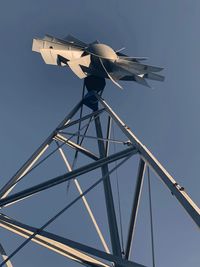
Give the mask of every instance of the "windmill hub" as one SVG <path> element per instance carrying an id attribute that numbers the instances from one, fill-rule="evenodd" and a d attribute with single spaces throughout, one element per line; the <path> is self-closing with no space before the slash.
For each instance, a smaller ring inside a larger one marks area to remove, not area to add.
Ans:
<path id="1" fill-rule="evenodd" d="M 101 58 L 109 59 L 112 60 L 116 60 L 118 57 L 114 50 L 110 47 L 104 44 L 93 44 L 89 46 L 87 50 L 89 53 L 97 56 Z"/>

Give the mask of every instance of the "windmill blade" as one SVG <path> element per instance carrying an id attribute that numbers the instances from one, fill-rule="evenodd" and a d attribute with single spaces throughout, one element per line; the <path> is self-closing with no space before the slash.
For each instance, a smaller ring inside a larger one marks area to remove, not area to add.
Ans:
<path id="1" fill-rule="evenodd" d="M 48 34 L 47 33 L 43 39 L 44 41 L 48 41 L 56 43 L 60 43 L 63 44 L 63 41 L 61 39 L 57 38 L 54 37 Z"/>
<path id="2" fill-rule="evenodd" d="M 151 88 L 151 87 L 143 77 L 137 75 L 133 75 L 136 82 L 147 87 Z"/>
<path id="3" fill-rule="evenodd" d="M 65 40 L 58 38 L 55 37 L 48 34 L 46 34 L 44 38 L 42 40 L 55 43 L 55 44 L 59 43 L 60 44 L 65 44 L 74 45 L 70 43 L 65 41 Z"/>
<path id="4" fill-rule="evenodd" d="M 53 36 L 46 34 L 43 39 L 43 40 L 48 41 L 56 40 L 55 39 Z"/>
<path id="5" fill-rule="evenodd" d="M 98 44 L 100 43 L 99 40 L 96 40 L 91 43 L 89 43 L 89 45 Z"/>
<path id="6" fill-rule="evenodd" d="M 63 38 L 63 40 L 76 45 L 82 48 L 88 47 L 87 46 L 87 44 L 78 39 L 71 35 L 67 35 L 67 37 Z"/>
<path id="7" fill-rule="evenodd" d="M 147 58 L 149 57 L 139 57 L 129 56 L 120 52 L 122 50 L 117 50 L 119 51 L 116 51 L 117 56 L 118 54 L 119 59 L 123 59 L 129 61 L 135 61 L 133 62 L 137 61 L 135 62 L 142 60 L 140 61 L 145 60 L 149 59 Z"/>
<path id="8" fill-rule="evenodd" d="M 146 72 L 144 73 L 151 72 L 159 72 L 163 70 L 163 68 L 159 67 L 157 67 L 149 65 L 143 64 L 136 62 L 131 62 L 130 65 L 131 66 L 139 70 L 143 70 Z"/>
<path id="9" fill-rule="evenodd" d="M 104 64 L 103 63 L 102 59 L 100 57 L 99 60 L 104 70 L 108 76 L 111 81 L 121 89 L 123 89 L 121 85 L 117 82 L 113 76 L 113 75 L 110 74 L 107 70 Z"/>
<path id="10" fill-rule="evenodd" d="M 82 66 L 89 67 L 89 66 L 91 62 L 91 56 L 89 55 L 85 55 L 87 56 L 83 56 L 79 58 L 68 61 L 67 64 L 69 63 L 74 64 L 80 65 Z"/>
<path id="11" fill-rule="evenodd" d="M 149 58 L 147 57 L 135 57 L 123 56 L 119 56 L 119 60 L 120 59 L 132 62 L 137 62 L 141 61 L 146 60 Z"/>
<path id="12" fill-rule="evenodd" d="M 145 78 L 158 81 L 164 81 L 165 77 L 164 76 L 153 73 L 146 73 L 145 75 L 144 73 L 144 78 Z"/>
<path id="13" fill-rule="evenodd" d="M 69 41 L 67 38 L 68 38 L 67 36 L 66 39 L 64 39 L 56 38 L 50 35 L 46 34 L 44 38 L 41 40 L 46 41 L 47 41 L 55 43 L 66 44 L 72 47 L 78 48 L 78 49 L 82 50 L 88 45 L 83 42 L 82 42 L 74 37 L 70 35 Z M 73 41 L 72 39 L 73 37 Z"/>
<path id="14" fill-rule="evenodd" d="M 88 56 L 84 56 L 80 58 L 73 60 L 67 62 L 67 64 L 74 73 L 81 79 L 85 78 L 86 77 L 88 76 L 83 71 L 81 67 L 82 66 L 89 67 L 89 66 L 91 62 L 90 55 L 86 55 Z"/>
<path id="15" fill-rule="evenodd" d="M 145 79 L 145 74 L 143 73 L 139 74 L 133 71 L 131 71 L 131 69 L 116 63 L 110 62 L 114 71 L 118 77 L 119 80 L 127 80 L 131 81 L 131 80 L 136 82 L 147 87 L 151 88 L 151 87 L 147 82 Z"/>
<path id="16" fill-rule="evenodd" d="M 123 47 L 117 50 L 116 49 L 116 53 L 118 53 L 126 49 L 127 48 Z"/>
<path id="17" fill-rule="evenodd" d="M 139 62 L 133 62 L 128 60 L 122 59 L 121 58 L 117 60 L 117 65 L 118 63 L 121 67 L 125 68 L 131 72 L 132 71 L 141 74 L 145 74 L 151 72 L 159 72 L 163 70 L 164 69 L 160 67 L 150 66 L 152 65 L 143 64 Z"/>

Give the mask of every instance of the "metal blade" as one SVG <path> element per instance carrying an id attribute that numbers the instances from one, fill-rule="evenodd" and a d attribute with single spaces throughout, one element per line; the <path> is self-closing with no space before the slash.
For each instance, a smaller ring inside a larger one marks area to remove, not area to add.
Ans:
<path id="1" fill-rule="evenodd" d="M 82 50 L 88 45 L 84 43 L 72 36 L 69 37 L 73 38 L 73 40 L 69 38 L 69 39 L 68 41 L 67 37 L 62 39 L 58 38 L 56 38 L 53 36 L 49 35 L 45 35 L 45 36 L 42 40 L 51 42 L 55 43 L 66 44 L 68 45 L 79 49 Z"/>
<path id="2" fill-rule="evenodd" d="M 117 50 L 116 49 L 116 53 L 118 53 L 126 49 L 124 48 L 126 47 L 123 47 L 121 48 Z"/>
<path id="3" fill-rule="evenodd" d="M 134 75 L 135 81 L 140 84 L 145 86 L 151 88 L 151 87 L 144 78 L 137 75 Z"/>
<path id="4" fill-rule="evenodd" d="M 123 89 L 122 86 L 118 83 L 117 82 L 114 78 L 112 75 L 111 77 L 111 75 L 107 70 L 104 64 L 103 63 L 102 59 L 100 57 L 99 60 L 103 68 L 111 81 L 121 89 Z"/>
<path id="5" fill-rule="evenodd" d="M 145 73 L 150 72 L 159 72 L 163 70 L 163 68 L 149 65 L 138 63 L 140 62 L 128 62 L 130 66 L 138 70 L 141 70 L 145 72 Z"/>
<path id="6" fill-rule="evenodd" d="M 91 62 L 90 55 L 86 55 L 88 56 L 84 56 L 80 58 L 73 60 L 67 62 L 67 64 L 74 73 L 81 79 L 87 77 L 87 76 L 83 71 L 80 66 L 84 66 L 89 67 L 89 66 Z"/>
<path id="7" fill-rule="evenodd" d="M 67 37 L 63 38 L 63 40 L 76 45 L 82 47 L 80 48 L 84 48 L 88 45 L 87 44 L 78 39 L 71 35 L 67 35 Z"/>
<path id="8" fill-rule="evenodd" d="M 129 56 L 123 53 L 121 53 L 121 50 L 117 50 L 116 53 L 119 57 L 119 59 L 124 59 L 128 61 L 132 61 L 137 62 L 139 60 L 146 60 L 149 58 L 147 57 L 139 57 Z"/>
<path id="9" fill-rule="evenodd" d="M 138 83 L 148 87 L 151 88 L 151 87 L 144 78 L 145 78 L 143 73 L 141 73 L 141 77 L 139 73 L 133 71 L 129 68 L 125 67 L 125 64 L 124 66 L 120 64 L 110 62 L 113 66 L 114 74 L 115 72 L 118 76 L 120 80 L 132 80 L 138 82 Z M 129 79 L 123 79 L 127 77 L 129 77 Z M 121 74 L 121 79 L 120 77 Z M 120 72 L 120 76 L 119 74 Z M 124 76 L 123 74 L 124 72 Z"/>
<path id="10" fill-rule="evenodd" d="M 164 76 L 153 73 L 146 73 L 148 74 L 144 74 L 144 78 L 145 78 L 158 81 L 164 81 L 165 77 Z"/>
<path id="11" fill-rule="evenodd" d="M 95 44 L 99 44 L 100 43 L 99 40 L 96 40 L 91 43 L 89 45 Z"/>

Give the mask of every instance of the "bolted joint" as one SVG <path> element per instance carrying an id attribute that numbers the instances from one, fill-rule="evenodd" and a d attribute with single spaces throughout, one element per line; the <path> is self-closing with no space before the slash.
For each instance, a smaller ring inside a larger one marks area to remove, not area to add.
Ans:
<path id="1" fill-rule="evenodd" d="M 174 184 L 174 186 L 180 191 L 184 191 L 184 187 L 180 186 L 176 181 Z"/>

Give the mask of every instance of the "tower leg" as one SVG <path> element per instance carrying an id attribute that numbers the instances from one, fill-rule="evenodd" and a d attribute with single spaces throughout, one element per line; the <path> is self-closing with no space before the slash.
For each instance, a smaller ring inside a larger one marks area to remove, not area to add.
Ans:
<path id="1" fill-rule="evenodd" d="M 111 241 L 113 252 L 113 254 L 119 257 L 122 257 L 121 249 L 117 223 L 114 205 L 112 191 L 110 182 L 110 178 L 108 175 L 107 178 L 103 180 L 104 189 L 106 204 L 108 220 L 110 233 Z M 95 119 L 95 124 L 97 136 L 99 138 L 98 143 L 99 151 L 101 159 L 102 158 L 106 157 L 106 150 L 104 144 L 104 142 L 99 139 L 103 139 L 102 129 L 100 119 L 101 118 L 97 117 Z M 104 176 L 107 172 L 108 174 L 108 165 L 106 164 L 101 167 L 102 175 Z"/>

